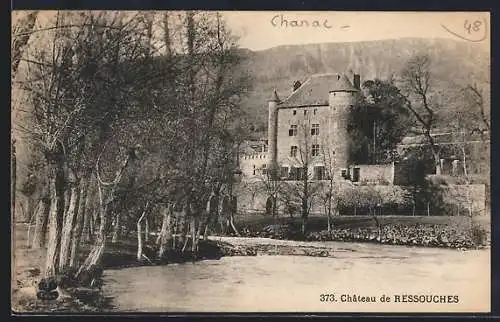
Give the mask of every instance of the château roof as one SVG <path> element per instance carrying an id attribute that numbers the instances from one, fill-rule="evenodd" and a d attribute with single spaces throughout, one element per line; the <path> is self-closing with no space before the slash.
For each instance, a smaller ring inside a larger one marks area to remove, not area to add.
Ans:
<path id="1" fill-rule="evenodd" d="M 351 92 L 358 91 L 344 74 L 317 74 L 312 76 L 307 80 L 295 91 L 287 98 L 278 105 L 282 107 L 311 106 L 318 105 L 328 105 L 329 99 L 329 92 L 335 91 L 336 92 L 347 91 Z"/>

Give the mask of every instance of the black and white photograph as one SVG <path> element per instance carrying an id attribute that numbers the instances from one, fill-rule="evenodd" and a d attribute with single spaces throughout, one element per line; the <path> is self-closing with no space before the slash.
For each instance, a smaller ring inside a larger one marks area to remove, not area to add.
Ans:
<path id="1" fill-rule="evenodd" d="M 372 11 L 292 11 L 86 10 L 15 10 L 11 12 L 11 137 L 10 141 L 11 203 L 11 314 L 84 313 L 181 313 L 185 312 L 394 313 L 491 313 L 490 45 L 490 12 Z"/>

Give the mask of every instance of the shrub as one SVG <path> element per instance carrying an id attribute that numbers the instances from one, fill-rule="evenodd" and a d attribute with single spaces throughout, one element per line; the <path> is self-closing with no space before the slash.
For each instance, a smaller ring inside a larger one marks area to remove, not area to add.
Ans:
<path id="1" fill-rule="evenodd" d="M 481 246 L 486 245 L 487 239 L 487 231 L 478 224 L 476 223 L 472 225 L 471 230 L 471 237 L 473 244 L 477 246 Z"/>

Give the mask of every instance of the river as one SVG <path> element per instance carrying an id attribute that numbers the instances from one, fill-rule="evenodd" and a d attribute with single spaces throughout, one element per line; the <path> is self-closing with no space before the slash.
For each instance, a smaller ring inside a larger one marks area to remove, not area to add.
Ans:
<path id="1" fill-rule="evenodd" d="M 488 312 L 490 308 L 490 250 L 463 251 L 446 249 L 411 247 L 356 243 L 323 242 L 306 244 L 327 246 L 333 250 L 334 258 L 295 256 L 276 256 L 266 255 L 242 257 L 225 257 L 221 259 L 179 264 L 106 270 L 104 276 L 105 295 L 111 297 L 116 311 L 125 312 L 182 312 L 186 311 L 211 312 L 369 312 Z M 427 295 L 429 300 L 439 302 L 423 303 L 408 302 L 412 299 L 420 300 L 426 297 L 415 298 L 410 295 Z M 347 301 L 361 295 L 367 300 L 375 299 L 375 303 Z M 252 242 L 297 243 L 288 241 L 264 241 L 253 238 Z M 234 243 L 248 243 L 248 240 L 234 238 Z M 330 294 L 327 301 L 321 301 L 321 294 Z"/>

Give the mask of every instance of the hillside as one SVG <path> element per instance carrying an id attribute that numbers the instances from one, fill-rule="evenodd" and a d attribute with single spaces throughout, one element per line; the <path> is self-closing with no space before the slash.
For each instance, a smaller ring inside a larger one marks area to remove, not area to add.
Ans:
<path id="1" fill-rule="evenodd" d="M 253 88 L 250 94 L 244 102 L 244 108 L 250 112 L 255 118 L 254 122 L 257 129 L 265 131 L 267 115 L 267 99 L 275 87 L 282 99 L 289 95 L 293 81 L 298 80 L 305 80 L 309 75 L 317 73 L 344 72 L 351 70 L 361 75 L 361 81 L 377 78 L 383 79 L 398 75 L 407 60 L 415 54 L 427 53 L 431 58 L 433 66 L 433 72 L 436 80 L 435 87 L 437 91 L 444 92 L 455 89 L 469 83 L 476 82 L 481 85 L 489 84 L 490 55 L 476 43 L 443 39 L 404 38 L 400 39 L 343 43 L 332 43 L 280 46 L 261 51 L 242 50 L 243 55 L 247 58 L 242 68 L 253 77 Z"/>

